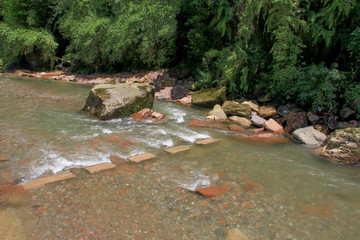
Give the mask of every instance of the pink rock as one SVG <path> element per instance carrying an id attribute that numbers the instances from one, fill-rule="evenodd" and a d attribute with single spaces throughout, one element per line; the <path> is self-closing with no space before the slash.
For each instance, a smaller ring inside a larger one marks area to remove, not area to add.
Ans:
<path id="1" fill-rule="evenodd" d="M 273 119 L 269 119 L 265 124 L 265 126 L 266 130 L 276 133 L 283 134 L 284 132 L 284 130 L 282 126 Z"/>
<path id="2" fill-rule="evenodd" d="M 191 105 L 192 100 L 192 96 L 190 95 L 187 96 L 183 98 L 178 101 L 179 102 L 184 105 Z"/>
<path id="3" fill-rule="evenodd" d="M 151 118 L 160 120 L 165 119 L 165 114 L 158 112 L 153 111 L 151 114 Z"/>
<path id="4" fill-rule="evenodd" d="M 132 118 L 136 120 L 142 120 L 148 118 L 151 114 L 152 113 L 150 109 L 148 108 L 144 108 L 146 109 L 143 109 L 140 111 L 131 115 Z"/>

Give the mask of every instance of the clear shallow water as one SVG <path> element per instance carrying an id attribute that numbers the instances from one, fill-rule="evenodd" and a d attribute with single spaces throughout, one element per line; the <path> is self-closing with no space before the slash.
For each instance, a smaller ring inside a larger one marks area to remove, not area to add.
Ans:
<path id="1" fill-rule="evenodd" d="M 249 143 L 232 138 L 232 133 L 212 129 L 192 128 L 187 127 L 188 121 L 195 118 L 202 118 L 206 115 L 205 111 L 180 106 L 173 103 L 156 102 L 154 109 L 167 114 L 167 120 L 157 123 L 142 123 L 128 118 L 103 122 L 93 118 L 79 110 L 86 98 L 90 87 L 68 83 L 44 80 L 0 78 L 0 157 L 10 158 L 9 162 L 0 164 L 0 182 L 9 179 L 26 181 L 40 176 L 68 170 L 68 169 L 110 161 L 108 156 L 115 154 L 124 157 L 150 152 L 155 154 L 160 158 L 146 166 L 141 165 L 140 172 L 132 173 L 131 177 L 150 181 L 154 176 L 158 179 L 156 183 L 162 186 L 162 191 L 172 191 L 171 187 L 192 190 L 200 186 L 223 184 L 231 186 L 232 190 L 222 201 L 231 206 L 211 217 L 201 218 L 200 225 L 187 231 L 201 234 L 205 225 L 218 223 L 219 216 L 226 219 L 227 226 L 216 227 L 203 239 L 217 239 L 227 227 L 239 227 L 253 239 L 343 239 L 357 239 L 360 234 L 357 225 L 360 214 L 360 168 L 353 166 L 337 166 L 313 157 L 307 147 L 290 143 L 270 145 Z M 100 207 L 106 193 L 111 195 L 110 190 L 99 193 L 96 187 L 98 183 L 92 181 L 102 181 L 84 174 L 77 182 L 92 186 L 87 191 L 102 211 L 110 219 L 110 209 Z M 207 137 L 220 138 L 220 142 L 206 146 L 192 146 L 190 151 L 175 155 L 166 154 L 162 148 L 186 144 L 192 145 L 195 141 Z M 142 194 L 148 198 L 154 198 L 154 186 L 142 189 Z M 163 206 L 173 206 L 175 199 L 161 198 L 156 201 Z M 53 196 L 58 196 L 62 186 L 41 194 Z M 155 218 L 166 221 L 165 213 L 159 212 Z M 246 209 L 248 203 L 257 206 L 252 212 Z M 189 195 L 190 202 L 202 201 Z M 204 209 L 192 207 L 190 211 L 204 211 Z M 250 213 L 245 219 L 239 212 Z M 189 234 L 182 239 L 195 239 Z M 178 216 L 186 218 L 185 210 Z M 56 215 L 51 219 L 45 221 L 56 221 Z M 122 181 L 119 186 L 127 188 Z M 81 190 L 71 189 L 75 193 Z M 184 229 L 191 226 L 183 225 Z"/>

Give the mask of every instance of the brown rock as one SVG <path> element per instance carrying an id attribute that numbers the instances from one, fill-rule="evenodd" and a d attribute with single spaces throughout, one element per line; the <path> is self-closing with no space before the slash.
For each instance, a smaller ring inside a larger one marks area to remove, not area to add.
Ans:
<path id="1" fill-rule="evenodd" d="M 230 124 L 229 127 L 230 131 L 241 132 L 241 133 L 246 131 L 245 130 L 242 126 L 241 126 L 234 124 Z"/>
<path id="2" fill-rule="evenodd" d="M 260 111 L 260 107 L 258 105 L 251 101 L 244 101 L 246 102 L 242 102 L 242 104 L 246 104 L 250 106 L 252 110 L 258 113 Z"/>
<path id="3" fill-rule="evenodd" d="M 242 117 L 235 116 L 231 116 L 230 118 L 229 116 L 229 120 L 234 122 L 238 124 L 243 127 L 247 128 L 251 128 L 250 127 L 252 123 L 249 119 Z"/>
<path id="4" fill-rule="evenodd" d="M 209 138 L 207 139 L 200 140 L 195 143 L 198 145 L 205 145 L 217 142 L 218 141 L 220 140 L 218 139 Z"/>
<path id="5" fill-rule="evenodd" d="M 9 158 L 0 158 L 0 162 L 7 161 L 9 161 Z"/>
<path id="6" fill-rule="evenodd" d="M 74 178 L 76 177 L 73 173 L 67 172 L 68 173 L 63 173 L 55 175 L 44 177 L 32 180 L 21 185 L 23 186 L 25 190 L 33 189 L 42 187 L 49 183 L 51 183 L 65 180 Z"/>
<path id="7" fill-rule="evenodd" d="M 111 163 L 101 163 L 103 164 L 99 164 L 87 167 L 84 169 L 86 170 L 90 173 L 92 174 L 102 171 L 112 169 L 116 167 L 117 166 Z"/>
<path id="8" fill-rule="evenodd" d="M 146 109 L 143 109 L 140 111 L 131 115 L 131 117 L 135 120 L 143 120 L 149 117 L 150 117 L 150 116 L 152 112 L 149 108 L 144 108 Z"/>
<path id="9" fill-rule="evenodd" d="M 225 240 L 248 240 L 248 237 L 242 232 L 238 229 L 236 228 L 232 228 L 234 229 L 229 229 L 226 234 Z"/>
<path id="10" fill-rule="evenodd" d="M 285 128 L 285 132 L 290 134 L 291 133 L 297 129 L 307 127 L 308 125 L 307 120 L 307 116 L 306 112 L 301 110 L 297 110 L 297 111 L 292 112 L 288 115 L 287 119 L 287 123 Z"/>
<path id="11" fill-rule="evenodd" d="M 221 195 L 229 191 L 230 191 L 230 187 L 224 186 L 212 186 L 208 187 L 200 188 L 195 189 L 196 191 L 202 195 L 207 198 L 214 197 Z"/>
<path id="12" fill-rule="evenodd" d="M 188 146 L 175 146 L 177 147 L 168 148 L 164 150 L 169 153 L 174 154 L 185 151 L 190 150 L 190 147 Z"/>
<path id="13" fill-rule="evenodd" d="M 255 128 L 257 129 L 252 129 L 248 130 L 248 133 L 253 134 L 257 134 L 255 135 L 259 134 L 264 133 L 265 129 L 263 128 Z"/>
<path id="14" fill-rule="evenodd" d="M 277 114 L 277 110 L 275 108 L 267 106 L 262 106 L 261 108 L 260 106 L 259 115 L 261 117 L 266 118 L 274 116 Z"/>
<path id="15" fill-rule="evenodd" d="M 134 162 L 138 162 L 136 163 L 140 162 L 153 159 L 158 158 L 155 155 L 148 153 L 144 154 L 141 154 L 136 156 L 130 157 L 129 156 L 128 160 Z"/>
<path id="16" fill-rule="evenodd" d="M 265 126 L 266 130 L 276 133 L 283 134 L 284 132 L 284 130 L 282 126 L 273 119 L 268 120 L 265 124 Z"/>
<path id="17" fill-rule="evenodd" d="M 226 114 L 225 113 L 221 107 L 220 105 L 216 104 L 213 109 L 213 110 L 208 113 L 208 116 L 213 116 L 217 118 L 219 120 L 226 120 L 227 118 Z"/>
<path id="18" fill-rule="evenodd" d="M 25 203 L 26 197 L 27 199 L 28 194 L 27 190 L 22 186 L 2 186 L 4 187 L 0 187 L 0 204 L 3 203 L 7 203 L 15 205 L 19 205 Z"/>
<path id="19" fill-rule="evenodd" d="M 193 127 L 202 127 L 211 128 L 224 129 L 228 128 L 227 124 L 215 122 L 208 121 L 204 121 L 196 119 L 192 120 L 188 123 L 188 126 Z"/>
<path id="20" fill-rule="evenodd" d="M 114 163 L 121 163 L 128 162 L 123 158 L 122 158 L 117 155 L 111 155 L 110 158 L 111 162 Z"/>

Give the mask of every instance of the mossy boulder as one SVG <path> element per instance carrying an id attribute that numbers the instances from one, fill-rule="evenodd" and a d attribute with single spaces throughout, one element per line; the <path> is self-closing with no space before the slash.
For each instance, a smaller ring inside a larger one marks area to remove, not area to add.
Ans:
<path id="1" fill-rule="evenodd" d="M 108 120 L 121 117 L 125 117 L 137 112 L 145 108 L 152 108 L 154 101 L 155 89 L 153 86 L 136 83 L 124 83 L 115 85 L 111 84 L 103 84 L 97 85 L 92 88 L 86 101 L 82 109 L 84 111 L 89 112 L 101 120 Z"/>
<path id="2" fill-rule="evenodd" d="M 333 162 L 344 164 L 349 164 L 360 163 L 360 128 L 348 128 L 342 129 L 337 130 L 330 134 L 330 136 L 326 139 L 325 144 L 325 152 L 321 155 Z"/>
<path id="3" fill-rule="evenodd" d="M 250 118 L 252 111 L 251 106 L 250 106 L 247 104 L 241 104 L 237 102 L 233 101 L 226 101 L 223 105 L 222 107 L 225 113 L 230 116 L 237 116 L 241 117 Z"/>
<path id="4" fill-rule="evenodd" d="M 225 102 L 226 98 L 226 87 L 220 87 L 222 88 L 218 88 L 206 89 L 195 92 L 192 95 L 192 106 L 204 108 L 213 108 L 216 104 L 220 104 L 221 105 Z"/>

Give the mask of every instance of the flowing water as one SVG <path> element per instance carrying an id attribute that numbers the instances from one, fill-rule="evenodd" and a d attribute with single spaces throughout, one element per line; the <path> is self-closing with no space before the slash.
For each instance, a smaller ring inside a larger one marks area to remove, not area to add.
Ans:
<path id="1" fill-rule="evenodd" d="M 266 144 L 239 140 L 230 131 L 188 127 L 187 123 L 192 119 L 206 117 L 206 111 L 180 106 L 174 103 L 156 101 L 153 109 L 167 114 L 166 120 L 157 123 L 136 121 L 129 118 L 107 121 L 99 121 L 80 111 L 91 87 L 71 83 L 34 79 L 8 78 L 0 76 L 0 158 L 10 159 L 0 163 L 0 239 L 223 239 L 228 228 L 238 228 L 251 239 L 360 239 L 360 231 L 357 225 L 360 218 L 360 168 L 356 166 L 338 166 L 313 157 L 309 148 L 291 143 Z M 43 176 L 110 161 L 110 155 L 117 155 L 123 158 L 147 152 L 157 155 L 159 159 L 139 164 L 122 163 L 114 170 L 92 175 L 82 170 L 76 170 L 76 179 L 47 186 L 29 193 L 20 193 L 10 197 L 1 193 L 1 186 L 21 183 Z M 230 187 L 230 191 L 216 198 L 206 199 L 192 191 L 196 188 L 211 185 L 221 185 Z M 165 148 L 179 145 L 191 145 L 190 151 L 173 155 L 163 152 Z M 194 141 L 210 137 L 222 140 L 206 146 L 194 146 Z"/>

